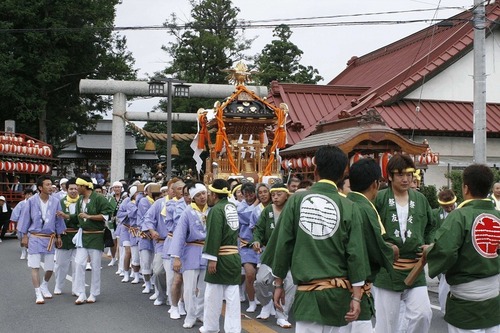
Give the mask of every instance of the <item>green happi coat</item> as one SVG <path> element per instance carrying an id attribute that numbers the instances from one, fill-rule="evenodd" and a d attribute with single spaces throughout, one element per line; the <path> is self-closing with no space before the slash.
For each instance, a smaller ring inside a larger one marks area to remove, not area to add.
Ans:
<path id="1" fill-rule="evenodd" d="M 262 211 L 257 222 L 255 227 L 253 231 L 253 238 L 252 242 L 259 242 L 261 246 L 266 246 L 270 238 L 272 233 L 275 228 L 275 220 L 274 215 L 273 204 L 268 204 Z"/>
<path id="2" fill-rule="evenodd" d="M 433 219 L 435 222 L 436 223 L 435 227 L 436 231 L 443 223 L 445 219 L 445 213 L 446 213 L 442 207 L 440 207 L 432 210 Z"/>
<path id="3" fill-rule="evenodd" d="M 299 285 L 318 279 L 324 279 L 338 277 L 345 277 L 352 283 L 363 282 L 369 275 L 369 264 L 362 232 L 362 223 L 359 211 L 350 200 L 340 196 L 334 183 L 330 181 L 320 180 L 307 191 L 296 193 L 289 198 L 280 215 L 276 229 L 273 233 L 265 253 L 271 248 L 275 251 L 271 266 L 274 275 L 284 279 L 290 268 L 295 285 Z M 294 318 L 298 321 L 316 322 L 323 325 L 336 326 L 344 326 L 348 323 L 344 319 L 345 314 L 349 311 L 351 299 L 351 291 L 341 288 L 331 288 L 315 291 L 297 291 L 293 305 Z"/>
<path id="4" fill-rule="evenodd" d="M 241 282 L 241 259 L 239 253 L 227 255 L 219 255 L 219 250 L 221 246 L 237 246 L 238 242 L 239 228 L 239 223 L 236 206 L 225 198 L 218 201 L 210 210 L 207 216 L 206 228 L 206 238 L 203 250 L 203 254 L 213 257 L 217 257 L 217 270 L 215 274 L 210 274 L 206 271 L 205 281 L 212 284 L 233 285 L 239 285 Z"/>
<path id="5" fill-rule="evenodd" d="M 85 231 L 103 231 L 105 227 L 105 221 L 96 221 L 88 219 L 85 219 L 78 217 L 79 226 L 84 230 L 83 239 L 83 247 L 91 249 L 104 250 L 104 233 L 85 233 Z M 112 214 L 112 208 L 108 201 L 103 195 L 94 192 L 89 196 L 89 201 L 85 208 L 85 213 L 92 215 L 96 215 L 101 214 L 108 217 Z M 77 204 L 76 211 L 77 217 L 82 211 L 83 196 L 79 197 Z"/>
<path id="6" fill-rule="evenodd" d="M 386 231 L 384 237 L 385 241 L 398 246 L 400 252 L 399 255 L 401 259 L 418 259 L 417 253 L 421 252 L 421 246 L 425 244 L 430 244 L 433 238 L 435 223 L 432 216 L 432 210 L 425 196 L 419 192 L 409 189 L 408 216 L 406 238 L 405 242 L 402 241 L 394 194 L 390 187 L 379 192 L 375 201 L 375 205 L 380 215 Z M 393 270 L 394 274 L 390 274 L 385 268 L 381 268 L 375 279 L 374 285 L 378 287 L 394 291 L 402 291 L 409 288 L 422 286 L 426 286 L 425 273 L 424 271 L 420 274 L 413 285 L 409 287 L 404 284 L 404 280 L 411 270 Z"/>
<path id="7" fill-rule="evenodd" d="M 69 219 L 65 219 L 66 231 L 65 233 L 61 235 L 62 243 L 63 243 L 61 249 L 69 250 L 75 248 L 75 246 L 72 241 L 72 240 L 76 233 L 76 229 L 78 229 L 78 219 L 77 214 L 70 214 L 70 202 L 67 200 L 68 196 L 66 195 L 60 200 L 63 213 L 67 214 L 71 217 Z M 76 203 L 74 203 L 75 207 L 76 212 Z M 74 232 L 69 229 L 74 229 Z"/>
<path id="8" fill-rule="evenodd" d="M 452 286 L 500 274 L 500 258 L 498 254 L 498 246 L 500 238 L 500 212 L 494 209 L 494 205 L 489 199 L 467 201 L 450 213 L 441 227 L 436 232 L 434 245 L 427 256 L 430 277 L 434 277 L 441 273 L 445 272 L 447 282 Z M 446 306 L 445 321 L 456 327 L 463 329 L 481 329 L 500 325 L 500 295 L 484 301 L 469 301 L 448 295 Z M 488 236 L 484 234 L 477 236 L 474 226 L 489 229 Z"/>
<path id="9" fill-rule="evenodd" d="M 361 193 L 355 191 L 348 193 L 347 198 L 354 202 L 360 211 L 363 223 L 363 233 L 370 263 L 371 273 L 366 281 L 372 282 L 382 266 L 393 275 L 393 268 L 392 264 L 394 260 L 394 253 L 392 247 L 383 240 L 383 234 L 385 234 L 385 227 L 383 231 L 381 225 L 381 220 L 373 204 Z M 364 294 L 362 298 L 361 309 L 361 313 L 357 320 L 370 320 L 374 314 L 373 299 Z"/>

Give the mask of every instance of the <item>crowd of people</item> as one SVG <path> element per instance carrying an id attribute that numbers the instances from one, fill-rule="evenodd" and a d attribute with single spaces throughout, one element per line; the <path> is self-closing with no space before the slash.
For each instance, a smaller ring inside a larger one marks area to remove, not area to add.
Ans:
<path id="1" fill-rule="evenodd" d="M 260 311 L 256 318 L 264 321 L 274 316 L 279 327 L 291 328 L 290 314 L 295 319 L 295 332 L 429 332 L 432 314 L 424 271 L 417 268 L 427 262 L 429 276 L 440 278 L 439 299 L 450 332 L 500 332 L 499 260 L 500 222 L 500 184 L 494 184 L 493 173 L 486 165 L 473 164 L 463 171 L 463 202 L 458 206 L 455 193 L 448 189 L 441 190 L 437 198 L 441 208 L 433 210 L 424 195 L 412 188 L 416 170 L 412 159 L 403 154 L 395 154 L 387 164 L 388 183 L 381 189 L 381 169 L 373 159 L 362 159 L 349 166 L 348 156 L 335 146 L 323 146 L 315 154 L 315 181 L 290 178 L 287 183 L 257 184 L 246 178 L 215 179 L 211 184 L 174 178 L 165 183 L 115 180 L 107 193 L 87 175 L 60 180 L 60 192 L 54 192 L 51 177 L 43 176 L 37 180 L 35 194 L 30 188 L 24 191 L 26 199 L 18 204 L 12 213 L 11 220 L 16 222 L 22 248 L 21 259 L 28 259 L 37 305 L 66 291 L 66 274 L 72 275 L 71 293 L 75 296 L 75 305 L 96 303 L 101 293 L 101 267 L 104 249 L 109 248 L 110 266 L 116 266 L 121 283 L 143 284 L 142 292 L 157 306 L 168 305 L 170 319 L 184 319 L 183 327 L 188 329 L 196 326 L 200 333 L 218 333 L 220 316 L 225 301 L 224 332 L 241 333 L 241 301 L 248 301 L 247 313 Z M 85 288 L 85 270 L 91 268 L 90 288 Z M 47 285 L 54 271 L 55 286 L 52 293 Z M 40 278 L 40 262 L 44 262 L 44 275 Z"/>

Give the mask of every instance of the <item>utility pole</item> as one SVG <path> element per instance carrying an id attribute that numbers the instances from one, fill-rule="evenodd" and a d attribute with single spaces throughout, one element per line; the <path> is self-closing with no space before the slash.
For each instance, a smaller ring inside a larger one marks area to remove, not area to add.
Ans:
<path id="1" fill-rule="evenodd" d="M 486 164 L 486 148 L 487 136 L 486 132 L 487 128 L 486 111 L 486 74 L 485 51 L 485 8 L 483 0 L 474 0 L 473 25 L 474 23 L 474 77 L 473 75 L 474 83 L 473 120 L 474 125 L 473 132 L 473 162 L 476 163 Z"/>

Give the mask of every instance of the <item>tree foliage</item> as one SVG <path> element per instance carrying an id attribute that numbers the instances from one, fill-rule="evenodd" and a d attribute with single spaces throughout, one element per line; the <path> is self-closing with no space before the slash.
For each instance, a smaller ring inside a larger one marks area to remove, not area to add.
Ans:
<path id="1" fill-rule="evenodd" d="M 273 36 L 277 38 L 265 46 L 260 55 L 256 55 L 256 62 L 259 72 L 257 76 L 259 83 L 263 85 L 269 85 L 271 81 L 276 80 L 285 83 L 304 83 L 315 84 L 323 79 L 319 74 L 319 71 L 311 66 L 305 66 L 299 63 L 303 53 L 290 39 L 293 33 L 287 25 L 281 24 L 274 29 Z"/>
<path id="2" fill-rule="evenodd" d="M 452 185 L 451 189 L 453 190 L 457 197 L 457 202 L 460 202 L 459 203 L 463 201 L 462 187 L 463 181 L 462 177 L 463 171 L 455 170 L 453 170 L 449 173 L 445 174 L 445 177 L 451 180 Z M 500 171 L 494 168 L 491 170 L 493 171 L 494 179 L 494 183 L 499 182 L 500 182 Z"/>
<path id="3" fill-rule="evenodd" d="M 176 74 L 180 78 L 189 82 L 216 84 L 227 83 L 226 75 L 222 70 L 232 67 L 233 62 L 245 58 L 243 52 L 249 49 L 252 42 L 237 31 L 239 8 L 233 6 L 231 0 L 190 0 L 192 21 L 187 23 L 182 27 L 178 22 L 176 15 L 172 14 L 170 19 L 163 24 L 169 28 L 169 33 L 176 38 L 175 42 L 170 43 L 162 48 L 173 58 L 170 66 L 164 70 L 166 74 Z"/>
<path id="4" fill-rule="evenodd" d="M 172 59 L 168 67 L 163 70 L 161 74 L 173 76 L 191 83 L 223 84 L 228 83 L 224 69 L 231 68 L 236 61 L 245 58 L 243 52 L 249 49 L 252 42 L 236 29 L 238 25 L 237 17 L 239 9 L 233 6 L 231 0 L 204 0 L 200 1 L 190 0 L 192 8 L 191 13 L 192 20 L 185 24 L 180 24 L 174 13 L 163 25 L 169 29 L 169 34 L 175 37 L 175 41 L 161 47 Z M 200 108 L 211 108 L 216 100 L 204 98 L 173 98 L 173 112 L 184 112 L 195 113 Z M 175 142 L 180 152 L 180 156 L 174 158 L 174 166 L 178 168 L 189 168 L 194 169 L 193 152 L 189 146 L 190 142 Z M 172 128 L 173 133 L 196 133 L 197 129 L 196 124 L 184 122 L 173 122 Z M 166 133 L 166 123 L 159 123 L 149 122 L 144 126 L 145 130 L 158 133 Z M 159 155 L 165 155 L 168 150 L 165 142 L 155 142 Z M 167 111 L 167 100 L 160 102 L 159 109 Z"/>
<path id="5" fill-rule="evenodd" d="M 30 1 L 2 0 L 0 6 L 0 120 L 16 119 L 16 132 L 25 133 L 57 145 L 61 140 L 77 130 L 82 131 L 92 125 L 102 112 L 106 111 L 110 106 L 108 98 L 99 96 L 79 96 L 79 81 L 84 78 L 101 79 L 133 79 L 137 76 L 132 68 L 134 61 L 131 55 L 126 49 L 126 39 L 112 32 L 115 13 L 115 6 L 120 0 L 80 1 L 64 0 L 56 1 L 44 0 Z"/>

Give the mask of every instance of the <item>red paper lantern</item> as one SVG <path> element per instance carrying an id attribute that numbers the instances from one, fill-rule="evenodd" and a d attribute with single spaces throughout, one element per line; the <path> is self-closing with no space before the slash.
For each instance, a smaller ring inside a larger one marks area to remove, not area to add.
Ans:
<path id="1" fill-rule="evenodd" d="M 48 146 L 43 146 L 42 149 L 42 155 L 48 157 L 52 155 L 52 152 L 50 147 Z"/>
<path id="2" fill-rule="evenodd" d="M 15 167 L 14 163 L 9 161 L 8 161 L 6 162 L 5 162 L 4 166 L 4 170 L 7 171 L 13 171 Z"/>
<path id="3" fill-rule="evenodd" d="M 28 173 L 34 173 L 35 171 L 35 164 L 31 163 L 28 163 L 27 168 Z"/>
<path id="4" fill-rule="evenodd" d="M 284 170 L 288 170 L 288 161 L 287 159 L 283 159 L 281 163 L 281 165 Z"/>
<path id="5" fill-rule="evenodd" d="M 302 160 L 301 158 L 297 158 L 296 160 L 296 164 L 299 169 L 302 169 L 303 165 L 302 164 Z"/>
<path id="6" fill-rule="evenodd" d="M 27 146 L 29 147 L 33 147 L 35 143 L 34 141 L 30 139 L 31 140 L 27 140 Z"/>

